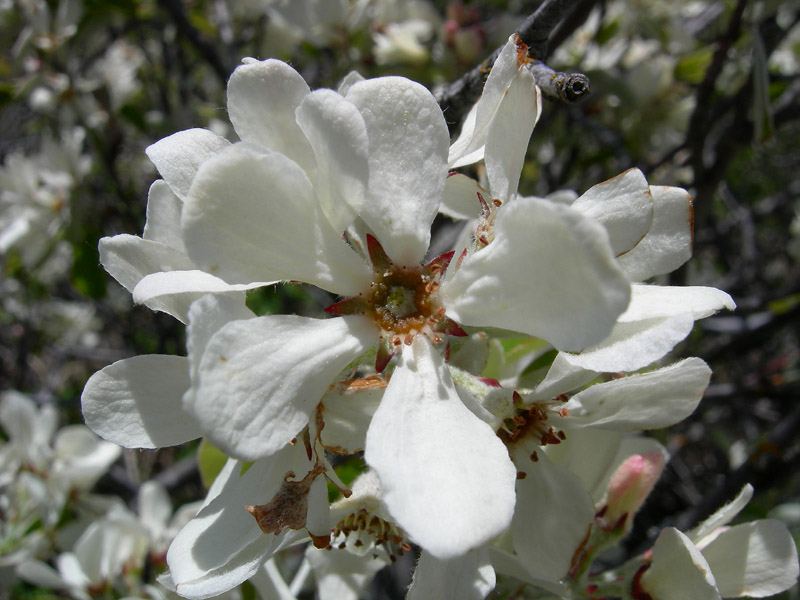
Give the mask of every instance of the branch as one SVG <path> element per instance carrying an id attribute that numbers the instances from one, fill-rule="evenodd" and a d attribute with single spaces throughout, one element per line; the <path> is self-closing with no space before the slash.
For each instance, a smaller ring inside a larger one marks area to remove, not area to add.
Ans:
<path id="1" fill-rule="evenodd" d="M 590 84 L 589 79 L 585 74 L 577 73 L 557 72 L 540 60 L 534 60 L 526 64 L 534 77 L 535 82 L 540 88 L 544 97 L 566 103 L 573 103 L 587 96 L 590 91 Z"/>
<path id="2" fill-rule="evenodd" d="M 226 64 L 218 53 L 215 46 L 202 37 L 201 33 L 193 26 L 186 14 L 181 0 L 162 0 L 161 3 L 169 14 L 175 25 L 179 33 L 183 36 L 196 48 L 198 52 L 209 65 L 225 86 L 232 69 Z"/>
<path id="3" fill-rule="evenodd" d="M 575 102 L 589 93 L 589 79 L 583 74 L 562 73 L 551 70 L 543 61 L 547 56 L 550 33 L 574 5 L 574 0 L 544 0 L 537 10 L 532 13 L 515 32 L 529 48 L 529 55 L 535 59 L 531 64 L 531 71 L 546 97 L 564 102 Z M 480 96 L 487 77 L 503 46 L 501 46 L 482 62 L 457 80 L 437 90 L 435 95 L 439 104 L 446 115 L 450 125 L 459 124 L 468 110 Z"/>

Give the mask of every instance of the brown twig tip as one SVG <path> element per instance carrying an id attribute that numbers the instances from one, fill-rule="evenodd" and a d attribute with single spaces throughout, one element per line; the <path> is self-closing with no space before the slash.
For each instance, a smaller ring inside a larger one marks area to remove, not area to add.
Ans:
<path id="1" fill-rule="evenodd" d="M 590 82 L 588 77 L 582 73 L 557 72 L 541 61 L 534 60 L 527 64 L 537 84 L 541 89 L 544 96 L 550 99 L 566 103 L 574 103 L 588 96 L 590 92 Z"/>

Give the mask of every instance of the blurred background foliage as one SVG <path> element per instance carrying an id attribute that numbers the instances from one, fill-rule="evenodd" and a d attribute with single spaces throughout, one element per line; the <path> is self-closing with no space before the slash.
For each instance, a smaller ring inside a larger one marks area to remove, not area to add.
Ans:
<path id="1" fill-rule="evenodd" d="M 58 406 L 62 424 L 80 423 L 79 396 L 89 374 L 113 361 L 142 353 L 185 353 L 184 327 L 169 317 L 132 304 L 129 294 L 100 267 L 96 244 L 101 236 L 142 233 L 149 184 L 158 176 L 143 151 L 150 144 L 178 130 L 202 126 L 233 138 L 225 110 L 225 81 L 243 56 L 280 58 L 292 64 L 313 87 L 334 87 L 352 69 L 366 76 L 402 74 L 435 89 L 459 78 L 496 49 L 540 2 L 491 0 L 471 2 L 367 0 L 294 1 L 266 0 L 0 0 L 0 182 L 0 390 L 20 390 L 41 405 Z M 544 195 L 567 188 L 580 192 L 633 166 L 644 170 L 651 184 L 684 186 L 695 198 L 694 258 L 668 280 L 675 284 L 713 285 L 731 293 L 739 309 L 704 321 L 676 353 L 703 357 L 715 371 L 711 386 L 694 417 L 658 436 L 673 454 L 664 476 L 638 518 L 627 549 L 641 552 L 661 526 L 689 527 L 730 498 L 748 481 L 758 490 L 746 517 L 780 516 L 800 533 L 800 125 L 800 3 L 796 0 L 575 0 L 551 35 L 546 62 L 556 70 L 583 72 L 590 77 L 592 94 L 572 106 L 547 102 L 528 149 L 520 190 L 527 195 Z M 98 490 L 131 500 L 142 482 L 154 476 L 167 486 L 176 504 L 203 497 L 203 485 L 195 467 L 195 445 L 182 448 L 127 453 L 98 484 Z M 316 316 L 331 299 L 296 283 L 251 292 L 247 303 L 258 314 L 286 312 Z M 453 226 L 443 218 L 436 223 L 444 233 Z M 20 583 L 14 593 L 36 594 Z"/>

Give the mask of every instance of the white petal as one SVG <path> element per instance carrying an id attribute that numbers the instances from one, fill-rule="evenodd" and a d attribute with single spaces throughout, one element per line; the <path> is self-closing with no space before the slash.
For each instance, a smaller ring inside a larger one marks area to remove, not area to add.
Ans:
<path id="1" fill-rule="evenodd" d="M 395 370 L 382 402 L 375 414 L 367 436 L 365 460 L 379 474 L 385 504 L 393 517 L 412 539 L 437 558 L 449 559 L 482 545 L 501 532 L 509 523 L 513 512 L 515 471 L 504 446 L 491 428 L 476 417 L 461 402 L 442 358 L 425 336 L 417 336 L 410 347 L 404 347 L 401 364 Z"/>
<path id="2" fill-rule="evenodd" d="M 27 559 L 16 565 L 14 570 L 15 574 L 25 581 L 34 585 L 57 590 L 62 589 L 66 589 L 69 585 L 56 570 L 44 562 L 34 559 Z"/>
<path id="3" fill-rule="evenodd" d="M 230 144 L 228 140 L 208 130 L 195 128 L 176 133 L 165 138 L 146 148 L 145 152 L 156 167 L 166 183 L 179 198 L 184 199 L 190 187 L 198 168 L 204 161 L 218 153 Z"/>
<path id="4" fill-rule="evenodd" d="M 559 445 L 547 445 L 547 457 L 558 466 L 578 476 L 584 487 L 592 496 L 593 500 L 598 501 L 606 491 L 603 485 L 603 478 L 609 479 L 614 462 L 618 455 L 622 442 L 622 434 L 613 431 L 586 428 L 566 431 L 567 442 Z"/>
<path id="5" fill-rule="evenodd" d="M 491 562 L 497 574 L 508 575 L 519 581 L 530 583 L 549 592 L 561 599 L 567 595 L 567 586 L 563 583 L 550 577 L 544 578 L 534 576 L 527 572 L 517 556 L 512 553 L 511 549 L 499 549 L 494 544 L 489 547 Z"/>
<path id="6" fill-rule="evenodd" d="M 451 168 L 457 168 L 476 163 L 484 159 L 485 152 L 485 134 L 486 136 L 485 124 L 480 139 L 476 133 L 477 123 L 477 117 L 479 105 L 477 102 L 466 114 L 459 136 L 450 147 L 448 157 L 448 166 Z"/>
<path id="7" fill-rule="evenodd" d="M 648 319 L 635 322 L 618 323 L 612 330 L 611 334 L 599 345 L 585 350 L 579 354 L 562 353 L 564 360 L 574 366 L 598 372 L 634 371 L 644 367 L 661 358 L 669 352 L 690 333 L 694 325 L 694 318 L 689 314 L 681 314 L 673 317 Z"/>
<path id="8" fill-rule="evenodd" d="M 56 435 L 54 442 L 55 459 L 52 466 L 52 471 L 67 480 L 74 486 L 80 489 L 89 489 L 104 474 L 117 459 L 121 453 L 120 447 L 116 444 L 101 440 L 84 425 L 68 425 L 60 429 Z"/>
<path id="9" fill-rule="evenodd" d="M 241 140 L 256 143 L 287 156 L 307 170 L 312 170 L 314 163 L 313 152 L 305 136 L 296 121 L 295 111 L 310 90 L 303 78 L 290 66 L 279 60 L 269 59 L 264 61 L 247 63 L 236 68 L 230 78 L 227 91 L 227 106 L 230 119 Z"/>
<path id="10" fill-rule="evenodd" d="M 187 352 L 190 365 L 190 380 L 197 384 L 201 360 L 209 341 L 217 331 L 232 321 L 238 321 L 255 318 L 254 314 L 246 307 L 245 302 L 238 298 L 225 296 L 213 296 L 209 295 L 202 298 L 192 304 L 189 313 L 189 321 L 187 329 Z"/>
<path id="11" fill-rule="evenodd" d="M 591 386 L 575 395 L 562 407 L 569 410 L 569 417 L 564 417 L 563 427 L 598 427 L 619 431 L 629 431 L 662 428 L 672 425 L 688 417 L 700 402 L 710 380 L 711 370 L 700 358 L 690 358 L 664 368 L 642 374 L 636 374 Z"/>
<path id="12" fill-rule="evenodd" d="M 489 193 L 481 187 L 479 183 L 470 177 L 459 173 L 450 173 L 447 178 L 441 203 L 439 208 L 440 212 L 456 220 L 477 218 L 480 211 L 478 192 L 488 201 L 490 197 Z"/>
<path id="13" fill-rule="evenodd" d="M 717 589 L 715 579 L 708 564 L 700 552 L 684 534 L 673 528 L 666 528 L 661 531 L 654 545 L 651 565 L 642 575 L 640 579 L 642 587 L 655 600 L 684 600 L 688 598 L 695 600 L 719 600 L 721 596 Z"/>
<path id="14" fill-rule="evenodd" d="M 565 353 L 560 352 L 556 356 L 545 377 L 535 389 L 532 398 L 542 400 L 547 400 L 581 387 L 596 377 L 597 373 L 572 364 L 567 359 Z"/>
<path id="15" fill-rule="evenodd" d="M 370 175 L 368 197 L 360 217 L 372 228 L 388 255 L 398 264 L 410 266 L 421 262 L 427 250 L 430 239 L 430 226 L 438 210 L 444 189 L 447 174 L 448 130 L 440 108 L 431 93 L 421 85 L 401 77 L 384 77 L 356 83 L 348 90 L 347 98 L 359 108 L 365 121 L 369 138 Z"/>
<path id="16" fill-rule="evenodd" d="M 516 482 L 518 501 L 511 526 L 513 546 L 523 565 L 532 575 L 545 578 L 560 579 L 567 575 L 573 555 L 585 538 L 594 519 L 594 504 L 577 475 L 555 465 L 543 452 L 539 452 L 539 459 L 534 463 L 529 457 L 530 451 L 515 447 L 513 454 L 517 468 L 528 475 Z"/>
<path id="17" fill-rule="evenodd" d="M 51 444 L 49 437 L 41 439 L 37 433 L 37 426 L 40 416 L 35 403 L 32 399 L 16 391 L 10 390 L 3 393 L 0 405 L 0 423 L 12 442 L 32 458 L 37 452 L 37 445 L 41 444 L 47 447 Z"/>
<path id="18" fill-rule="evenodd" d="M 137 505 L 140 521 L 150 534 L 152 541 L 156 541 L 166 533 L 167 525 L 172 514 L 172 504 L 166 488 L 155 480 L 151 480 L 142 484 L 137 495 Z"/>
<path id="19" fill-rule="evenodd" d="M 735 526 L 723 532 L 712 542 L 701 551 L 711 568 L 721 595 L 726 598 L 737 597 L 765 597 L 779 593 L 794 585 L 798 577 L 798 558 L 795 543 L 785 524 L 777 520 L 767 519 Z"/>
<path id="20" fill-rule="evenodd" d="M 541 93 L 534 81 L 533 76 L 529 70 L 521 68 L 506 92 L 488 129 L 485 150 L 485 161 L 487 177 L 492 196 L 504 202 L 516 194 L 526 152 L 534 126 L 541 114 Z"/>
<path id="21" fill-rule="evenodd" d="M 245 506 L 267 504 L 278 491 L 287 472 L 304 473 L 310 468 L 302 444 L 286 448 L 270 458 L 257 461 L 240 477 L 240 462 L 218 495 L 201 510 L 178 534 L 168 550 L 167 562 L 178 593 L 187 598 L 208 598 L 232 589 L 253 575 L 262 563 L 281 546 L 288 534 L 275 535 L 262 533 L 252 515 L 245 510 Z"/>
<path id="22" fill-rule="evenodd" d="M 352 85 L 365 79 L 361 74 L 354 70 L 352 70 L 342 79 L 336 91 L 343 96 L 346 95 Z"/>
<path id="23" fill-rule="evenodd" d="M 159 242 L 148 240 L 126 234 L 122 234 L 111 237 L 105 237 L 100 240 L 99 245 L 100 261 L 108 272 L 122 285 L 131 292 L 138 282 L 146 275 L 157 272 L 179 270 L 188 270 L 196 268 L 186 254 Z"/>
<path id="24" fill-rule="evenodd" d="M 618 256 L 629 251 L 641 242 L 652 226 L 654 215 L 654 201 L 644 175 L 637 169 L 631 169 L 611 179 L 591 187 L 571 205 L 584 214 L 601 222 L 606 227 L 614 254 Z"/>
<path id="25" fill-rule="evenodd" d="M 687 533 L 688 537 L 697 545 L 704 546 L 712 539 L 718 529 L 725 526 L 737 516 L 752 499 L 754 492 L 752 485 L 746 484 L 735 498 L 716 511 L 696 527 Z"/>
<path id="26" fill-rule="evenodd" d="M 192 303 L 207 294 L 224 294 L 239 297 L 244 302 L 246 290 L 263 286 L 261 282 L 246 284 L 230 284 L 221 279 L 203 271 L 193 270 L 189 271 L 174 271 L 154 273 L 146 276 L 133 288 L 133 298 L 135 303 L 144 304 L 154 310 L 159 310 L 177 317 L 183 323 L 187 322 L 189 309 Z"/>
<path id="27" fill-rule="evenodd" d="M 144 355 L 121 360 L 95 373 L 86 384 L 81 399 L 83 415 L 86 422 L 98 435 L 122 446 L 132 448 L 154 448 L 175 445 L 201 436 L 200 428 L 191 416 L 182 409 L 181 398 L 189 387 L 189 364 L 185 357 L 161 355 Z"/>
<path id="28" fill-rule="evenodd" d="M 482 600 L 494 589 L 496 581 L 495 573 L 489 560 L 488 547 L 484 547 L 471 551 L 464 555 L 446 560 L 439 559 L 424 550 L 416 567 L 406 600 Z"/>
<path id="29" fill-rule="evenodd" d="M 320 550 L 309 545 L 305 554 L 313 570 L 319 600 L 358 600 L 368 587 L 376 573 L 387 565 L 387 561 L 381 558 L 375 558 L 370 554 L 363 556 L 353 554 L 346 550 Z"/>
<path id="30" fill-rule="evenodd" d="M 320 433 L 321 441 L 326 448 L 337 453 L 346 454 L 353 454 L 364 449 L 366 434 L 372 418 L 380 403 L 387 385 L 385 379 L 367 378 L 336 382 L 323 397 L 320 405 L 324 426 Z"/>
<path id="31" fill-rule="evenodd" d="M 74 546 L 74 551 L 83 570 L 93 584 L 109 581 L 121 575 L 124 566 L 128 563 L 137 564 L 143 557 L 147 549 L 148 539 L 147 534 L 143 527 L 131 515 L 123 519 L 106 519 L 93 522 L 81 536 Z"/>
<path id="32" fill-rule="evenodd" d="M 531 198 L 518 198 L 499 209 L 495 230 L 495 239 L 490 245 L 468 257 L 442 290 L 448 315 L 464 325 L 493 326 L 541 337 L 560 349 L 575 350 L 597 343 L 607 336 L 617 318 L 627 307 L 631 286 L 616 265 L 602 226 L 569 207 Z"/>
<path id="33" fill-rule="evenodd" d="M 288 586 L 280 573 L 274 560 L 269 560 L 263 564 L 249 580 L 258 593 L 261 600 L 297 600 L 291 592 Z"/>
<path id="34" fill-rule="evenodd" d="M 515 36 L 512 35 L 502 49 L 491 69 L 480 98 L 466 119 L 459 136 L 452 146 L 449 151 L 448 161 L 452 168 L 471 164 L 482 159 L 489 126 L 505 94 L 519 71 L 519 65 Z"/>
<path id="35" fill-rule="evenodd" d="M 345 317 L 322 320 L 286 315 L 280 315 L 230 322 L 212 337 L 201 360 L 196 392 L 186 396 L 186 407 L 199 421 L 210 441 L 230 455 L 247 460 L 252 460 L 272 454 L 289 443 L 308 422 L 309 417 L 328 387 L 347 364 L 365 350 L 376 339 L 372 326 L 360 317 Z"/>
<path id="36" fill-rule="evenodd" d="M 164 244 L 173 248 L 184 254 L 187 253 L 182 239 L 181 222 L 181 215 L 183 203 L 171 190 L 164 180 L 156 180 L 149 189 L 146 213 L 146 221 L 142 237 L 146 240 L 150 240 Z"/>
<path id="37" fill-rule="evenodd" d="M 619 318 L 619 322 L 628 322 L 659 317 L 669 317 L 682 314 L 691 314 L 695 320 L 704 318 L 711 315 L 724 308 L 731 310 L 735 310 L 735 304 L 728 294 L 716 288 L 696 286 L 665 286 L 634 284 L 632 288 L 631 302 L 627 309 Z"/>
<path id="38" fill-rule="evenodd" d="M 652 225 L 646 236 L 638 245 L 617 260 L 630 279 L 640 281 L 658 275 L 668 273 L 678 268 L 688 260 L 692 251 L 692 233 L 693 223 L 692 200 L 686 191 L 677 187 L 650 186 L 650 191 L 654 201 L 654 213 Z"/>
<path id="39" fill-rule="evenodd" d="M 333 229 L 340 232 L 347 228 L 361 209 L 364 201 L 369 178 L 369 145 L 364 120 L 357 107 L 332 90 L 319 90 L 306 95 L 297 110 L 297 122 L 312 145 L 317 167 L 312 177 L 316 193 L 322 209 Z"/>
<path id="40" fill-rule="evenodd" d="M 237 144 L 203 165 L 196 177 L 183 211 L 184 240 L 193 260 L 205 270 L 231 283 L 250 283 L 283 280 L 305 281 L 341 295 L 355 295 L 364 290 L 369 280 L 369 273 L 365 264 L 341 238 L 341 232 L 333 229 L 322 213 L 306 174 L 296 163 L 277 153 L 263 153 L 251 145 Z"/>

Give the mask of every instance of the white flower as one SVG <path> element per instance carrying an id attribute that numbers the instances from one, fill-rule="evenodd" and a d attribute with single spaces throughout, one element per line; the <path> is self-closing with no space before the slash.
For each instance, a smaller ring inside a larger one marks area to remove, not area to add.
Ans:
<path id="1" fill-rule="evenodd" d="M 796 582 L 800 571 L 795 543 L 785 525 L 777 520 L 768 519 L 751 522 L 731 527 L 726 526 L 749 501 L 753 493 L 752 487 L 747 485 L 736 499 L 719 510 L 693 530 L 685 534 L 674 528 L 665 528 L 657 538 L 650 557 L 636 574 L 632 588 L 633 598 L 650 598 L 654 600 L 670 600 L 689 597 L 703 599 L 770 596 L 786 590 Z"/>
<path id="2" fill-rule="evenodd" d="M 270 316 L 219 323 L 214 302 L 198 302 L 189 313 L 190 384 L 181 407 L 152 400 L 186 393 L 187 370 L 176 376 L 161 358 L 140 357 L 112 365 L 89 381 L 83 397 L 84 414 L 95 429 L 125 431 L 118 424 L 134 422 L 136 433 L 126 445 L 177 439 L 164 420 L 151 416 L 166 413 L 186 423 L 185 433 L 200 431 L 230 455 L 252 461 L 277 454 L 309 424 L 319 401 L 348 364 L 378 344 L 377 370 L 382 371 L 395 351 L 399 360 L 366 434 L 366 460 L 380 476 L 388 512 L 409 537 L 443 561 L 483 544 L 507 526 L 513 510 L 515 471 L 494 431 L 466 407 L 435 344 L 461 330 L 446 315 L 452 312 L 466 325 L 488 325 L 499 317 L 519 331 L 546 338 L 560 348 L 577 350 L 603 339 L 628 303 L 630 285 L 616 266 L 603 227 L 570 208 L 534 199 L 513 203 L 497 217 L 494 244 L 465 258 L 452 277 L 442 278 L 448 256 L 422 265 L 447 178 L 448 133 L 442 114 L 432 95 L 418 84 L 397 77 L 347 82 L 339 94 L 329 90 L 310 91 L 299 75 L 281 61 L 248 62 L 235 71 L 229 83 L 227 108 L 242 142 L 207 153 L 197 151 L 199 134 L 184 135 L 190 152 L 185 156 L 181 144 L 162 141 L 149 153 L 174 191 L 182 193 L 181 238 L 194 272 L 242 289 L 279 280 L 301 280 L 349 298 L 329 308 L 338 318 L 321 320 L 292 316 Z M 140 280 L 133 293 L 141 302 L 204 290 L 185 272 L 163 269 Z M 172 574 L 177 586 L 200 577 L 199 571 L 177 569 Z M 112 390 L 116 397 L 110 405 L 105 396 Z M 350 245 L 340 238 L 347 229 Z"/>
<path id="3" fill-rule="evenodd" d="M 118 582 L 126 568 L 135 567 L 141 568 L 148 545 L 148 535 L 132 514 L 118 510 L 106 518 L 93 522 L 80 537 L 71 551 L 60 554 L 56 559 L 57 570 L 43 562 L 31 559 L 20 564 L 17 568 L 18 576 L 36 585 L 68 592 L 71 596 L 80 600 L 89 600 L 93 594 L 119 586 Z"/>
<path id="4" fill-rule="evenodd" d="M 78 128 L 65 132 L 60 143 L 45 136 L 40 153 L 27 156 L 17 153 L 8 155 L 0 169 L 0 254 L 5 255 L 13 248 L 18 252 L 23 263 L 29 268 L 36 267 L 52 248 L 70 214 L 70 196 L 90 167 L 90 158 L 81 153 L 84 139 L 84 131 Z"/>

